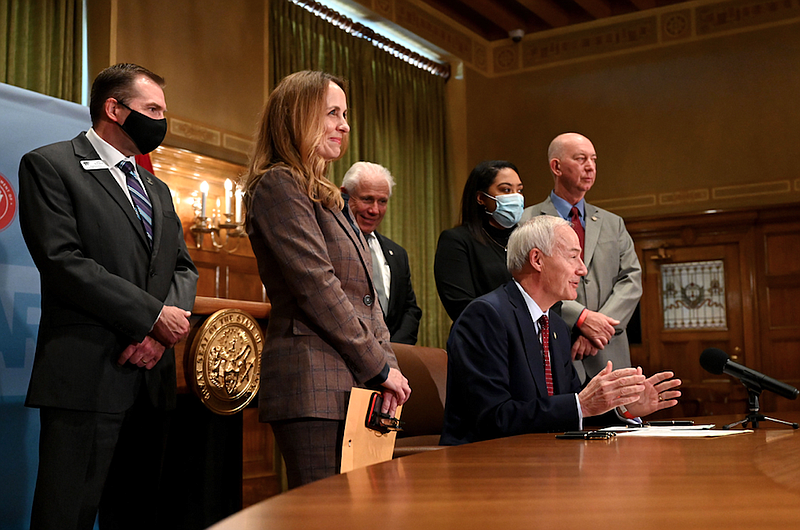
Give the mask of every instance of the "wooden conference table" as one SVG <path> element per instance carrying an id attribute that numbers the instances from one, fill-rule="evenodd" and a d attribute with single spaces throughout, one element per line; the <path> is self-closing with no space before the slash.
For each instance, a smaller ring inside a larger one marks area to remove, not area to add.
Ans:
<path id="1" fill-rule="evenodd" d="M 800 528 L 800 431 L 763 422 L 755 433 L 708 439 L 645 438 L 617 437 L 609 441 L 558 440 L 551 434 L 535 434 L 488 441 L 412 455 L 329 478 L 265 500 L 213 525 L 213 530 L 379 529 L 384 528 L 423 529 L 585 529 L 600 528 L 661 529 Z M 698 417 L 697 423 L 715 423 L 718 427 L 740 417 Z M 788 421 L 800 421 L 800 412 L 787 412 L 771 415 Z"/>

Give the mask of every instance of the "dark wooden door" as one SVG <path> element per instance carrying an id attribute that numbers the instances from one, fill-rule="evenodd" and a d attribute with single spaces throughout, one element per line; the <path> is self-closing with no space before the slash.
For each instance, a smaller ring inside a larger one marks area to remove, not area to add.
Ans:
<path id="1" fill-rule="evenodd" d="M 729 354 L 732 360 L 741 364 L 747 364 L 748 349 L 745 342 L 745 331 L 748 326 L 743 308 L 742 291 L 742 250 L 738 242 L 713 245 L 676 247 L 644 250 L 645 292 L 642 298 L 642 312 L 649 359 L 649 372 L 671 370 L 682 379 L 684 396 L 679 407 L 672 411 L 670 415 L 734 414 L 747 412 L 743 402 L 747 395 L 742 386 L 725 375 L 714 375 L 704 370 L 699 363 L 700 354 L 707 348 L 718 348 Z"/>

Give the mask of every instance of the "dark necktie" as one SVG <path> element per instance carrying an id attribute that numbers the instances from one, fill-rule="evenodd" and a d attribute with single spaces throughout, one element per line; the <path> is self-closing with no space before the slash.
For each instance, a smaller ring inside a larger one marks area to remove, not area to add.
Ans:
<path id="1" fill-rule="evenodd" d="M 581 251 L 581 259 L 584 260 L 584 253 L 585 231 L 583 226 L 581 223 L 579 210 L 574 205 L 570 212 L 570 222 L 573 229 L 576 233 L 578 237 L 580 243 Z"/>
<path id="2" fill-rule="evenodd" d="M 135 211 L 142 224 L 147 237 L 150 249 L 152 249 L 153 241 L 152 214 L 152 206 L 144 190 L 136 177 L 133 165 L 129 162 L 124 160 L 117 165 L 126 176 L 126 180 Z"/>
<path id="3" fill-rule="evenodd" d="M 542 315 L 538 321 L 540 326 L 541 334 L 541 338 L 546 385 L 549 397 L 553 395 L 554 391 L 550 354 L 549 341 L 549 320 L 547 315 Z"/>

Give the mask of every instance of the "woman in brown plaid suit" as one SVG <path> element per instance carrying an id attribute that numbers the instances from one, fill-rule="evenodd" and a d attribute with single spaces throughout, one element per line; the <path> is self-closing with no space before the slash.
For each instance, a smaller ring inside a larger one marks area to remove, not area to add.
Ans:
<path id="1" fill-rule="evenodd" d="M 325 177 L 328 164 L 342 155 L 347 146 L 349 128 L 346 118 L 347 107 L 343 81 L 322 72 L 300 71 L 283 79 L 268 98 L 261 119 L 257 142 L 247 176 L 247 228 L 261 277 L 272 305 L 261 369 L 260 420 L 270 423 L 285 460 L 290 489 L 339 472 L 344 420 L 350 389 L 356 385 L 383 389 L 385 411 L 392 412 L 411 395 L 408 382 L 398 369 L 372 282 L 370 251 L 360 233 L 343 211 L 345 204 L 337 187 Z"/>

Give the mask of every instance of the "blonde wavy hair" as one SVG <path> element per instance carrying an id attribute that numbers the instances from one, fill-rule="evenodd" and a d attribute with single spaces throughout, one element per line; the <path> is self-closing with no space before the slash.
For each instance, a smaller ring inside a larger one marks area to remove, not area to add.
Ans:
<path id="1" fill-rule="evenodd" d="M 286 77 L 277 85 L 268 98 L 260 119 L 256 142 L 245 177 L 246 198 L 244 203 L 249 208 L 256 185 L 270 168 L 282 167 L 288 170 L 292 176 L 312 201 L 319 202 L 329 209 L 342 209 L 344 205 L 340 190 L 325 176 L 329 162 L 317 153 L 317 149 L 324 140 L 327 93 L 331 81 L 347 92 L 344 80 L 329 74 L 317 71 L 300 71 Z M 344 153 L 348 144 L 348 134 L 344 134 L 339 159 Z"/>

